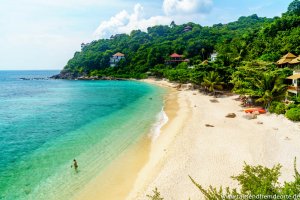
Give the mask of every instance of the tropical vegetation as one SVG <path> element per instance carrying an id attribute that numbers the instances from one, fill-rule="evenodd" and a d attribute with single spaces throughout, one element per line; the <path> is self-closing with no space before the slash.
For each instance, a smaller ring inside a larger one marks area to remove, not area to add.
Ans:
<path id="1" fill-rule="evenodd" d="M 211 186 L 207 189 L 204 188 L 199 184 L 191 177 L 190 178 L 192 182 L 200 192 L 204 195 L 205 199 L 210 200 L 219 200 L 242 199 L 265 199 L 269 200 L 276 199 L 300 199 L 300 175 L 296 167 L 296 159 L 295 157 L 294 166 L 294 179 L 289 182 L 280 183 L 279 180 L 281 173 L 280 171 L 282 166 L 279 163 L 271 168 L 264 167 L 260 165 L 256 166 L 251 166 L 245 163 L 242 173 L 237 176 L 232 176 L 232 179 L 238 182 L 240 188 L 234 188 L 232 189 L 228 187 L 224 188 L 222 187 L 218 188 Z M 152 200 L 164 200 L 157 188 L 153 191 L 154 195 L 148 195 L 148 198 Z"/>
<path id="2" fill-rule="evenodd" d="M 231 90 L 237 94 L 248 95 L 255 99 L 256 103 L 268 108 L 275 102 L 282 102 L 286 96 L 287 87 L 285 78 L 293 73 L 291 68 L 280 68 L 274 64 L 280 57 L 288 52 L 292 52 L 296 55 L 300 55 L 300 0 L 295 0 L 290 3 L 286 12 L 280 17 L 269 18 L 259 17 L 255 14 L 246 17 L 242 16 L 237 21 L 226 24 L 216 24 L 212 26 L 203 26 L 193 23 L 178 25 L 173 21 L 170 25 L 159 25 L 148 28 L 146 33 L 135 29 L 129 34 L 120 34 L 114 35 L 109 39 L 101 39 L 82 46 L 82 50 L 75 53 L 61 72 L 63 78 L 76 78 L 82 76 L 126 78 L 142 79 L 150 76 L 167 79 L 181 83 L 192 83 L 201 87 L 212 93 L 221 89 Z M 190 61 L 177 64 L 169 64 L 165 62 L 174 51 Z M 125 54 L 125 58 L 118 63 L 116 67 L 110 67 L 110 57 L 119 51 Z M 210 55 L 217 51 L 217 58 L 214 62 L 210 62 Z M 282 109 L 274 113 L 285 113 Z M 186 27 L 191 27 L 187 31 Z"/>
<path id="3" fill-rule="evenodd" d="M 284 184 L 280 184 L 279 180 L 281 173 L 280 174 L 281 165 L 276 165 L 271 168 L 264 167 L 260 165 L 258 166 L 252 166 L 245 164 L 243 171 L 240 175 L 231 177 L 239 183 L 240 189 L 235 188 L 231 189 L 228 187 L 225 189 L 222 188 L 218 189 L 211 186 L 207 189 L 205 189 L 193 179 L 190 177 L 191 180 L 198 189 L 202 192 L 206 199 L 211 200 L 216 200 L 243 199 L 248 197 L 248 199 L 300 199 L 300 175 L 296 168 L 296 160 L 295 158 L 294 167 L 294 180 L 289 182 L 284 182 Z"/>

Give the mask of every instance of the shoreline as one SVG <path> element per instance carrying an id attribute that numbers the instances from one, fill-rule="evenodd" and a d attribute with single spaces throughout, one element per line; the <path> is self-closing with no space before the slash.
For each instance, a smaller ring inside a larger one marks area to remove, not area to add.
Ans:
<path id="1" fill-rule="evenodd" d="M 271 167 L 279 162 L 282 166 L 280 182 L 292 180 L 294 173 L 293 162 L 295 157 L 300 157 L 300 149 L 298 145 L 300 141 L 300 124 L 289 121 L 283 116 L 269 115 L 259 115 L 257 119 L 249 120 L 244 117 L 244 113 L 238 102 L 234 100 L 237 96 L 223 97 L 217 99 L 219 103 L 214 103 L 210 101 L 213 97 L 204 95 L 195 90 L 175 89 L 177 85 L 166 81 L 148 79 L 142 81 L 147 83 L 171 89 L 165 100 L 165 111 L 169 120 L 161 129 L 159 137 L 152 141 L 148 137 L 144 137 L 138 144 L 112 163 L 110 170 L 104 172 L 104 176 L 99 176 L 89 183 L 76 199 L 103 199 L 147 200 L 147 195 L 151 195 L 156 186 L 164 199 L 204 199 L 203 195 L 192 183 L 188 177 L 189 175 L 205 188 L 209 186 L 238 187 L 237 183 L 229 177 L 240 174 L 245 163 L 252 165 L 260 165 Z M 231 119 L 224 117 L 229 113 L 235 113 L 237 118 Z M 106 184 L 103 179 L 114 179 Z M 205 127 L 209 123 L 214 127 Z"/>
<path id="2" fill-rule="evenodd" d="M 148 192 L 144 192 L 149 189 L 149 185 L 150 185 L 166 163 L 164 159 L 167 159 L 168 150 L 180 132 L 187 120 L 190 113 L 189 108 L 189 103 L 185 101 L 181 101 L 179 96 L 180 92 L 176 90 L 177 84 L 174 84 L 167 81 L 157 81 L 150 79 L 146 79 L 141 81 L 162 87 L 170 88 L 172 91 L 171 95 L 169 95 L 165 105 L 165 111 L 168 116 L 170 120 L 162 128 L 159 136 L 151 145 L 150 153 L 148 162 L 147 162 L 139 173 L 134 185 L 128 196 L 127 195 L 126 200 L 139 199 L 148 199 L 145 195 L 151 194 L 151 190 L 155 188 L 154 187 Z"/>
<path id="3" fill-rule="evenodd" d="M 259 115 L 257 119 L 249 120 L 244 117 L 244 113 L 238 102 L 234 100 L 238 95 L 218 98 L 219 103 L 213 103 L 210 101 L 213 97 L 204 95 L 196 91 L 181 89 L 177 91 L 177 96 L 178 112 L 174 113 L 173 120 L 163 127 L 160 137 L 152 144 L 149 160 L 140 172 L 133 188 L 126 199 L 147 200 L 146 194 L 152 194 L 156 186 L 164 199 L 204 199 L 202 193 L 193 185 L 188 176 L 192 177 L 200 184 L 206 188 L 210 185 L 217 187 L 238 187 L 237 182 L 232 180 L 230 177 L 241 173 L 245 162 L 251 165 L 261 165 L 269 167 L 279 163 L 282 165 L 280 182 L 293 180 L 294 170 L 294 157 L 300 157 L 300 148 L 297 147 L 300 142 L 300 124 L 289 121 L 283 116 L 278 116 L 271 114 Z M 175 87 L 177 86 L 166 81 L 148 80 L 146 82 L 160 86 L 169 87 Z M 233 119 L 224 117 L 229 113 L 235 113 L 237 117 Z M 205 124 L 210 124 L 214 127 L 206 127 Z"/>
<path id="4" fill-rule="evenodd" d="M 157 124 L 160 129 L 171 121 L 170 113 L 166 113 L 167 104 L 172 104 L 174 103 L 169 101 L 174 99 L 168 97 L 174 95 L 174 91 L 169 88 L 164 98 L 164 105 L 161 112 L 157 116 L 167 114 L 167 119 L 165 119 L 161 116 L 156 120 L 162 120 L 162 124 L 155 122 L 149 133 L 145 133 L 136 143 L 131 146 L 124 152 L 115 159 L 111 164 L 92 180 L 77 194 L 71 199 L 79 200 L 83 199 L 92 200 L 98 200 L 101 196 L 101 199 L 114 200 L 125 199 L 132 189 L 137 178 L 138 174 L 148 161 L 150 156 L 151 148 L 153 141 L 157 136 L 157 132 L 162 130 L 157 130 Z"/>

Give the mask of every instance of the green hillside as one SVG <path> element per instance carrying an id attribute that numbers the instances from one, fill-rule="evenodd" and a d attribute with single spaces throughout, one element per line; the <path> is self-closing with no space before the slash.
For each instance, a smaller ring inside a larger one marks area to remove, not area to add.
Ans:
<path id="1" fill-rule="evenodd" d="M 225 73 L 225 79 L 229 79 L 236 67 L 243 65 L 243 61 L 251 61 L 258 60 L 271 62 L 275 62 L 284 54 L 291 52 L 297 55 L 300 54 L 300 31 L 299 0 L 296 0 L 290 4 L 286 13 L 283 13 L 281 17 L 276 17 L 272 19 L 259 17 L 255 14 L 247 17 L 240 17 L 237 21 L 226 24 L 217 24 L 210 27 L 192 23 L 177 25 L 173 22 L 168 26 L 159 26 L 149 27 L 146 33 L 139 30 L 132 31 L 129 35 L 125 34 L 120 34 L 113 36 L 109 39 L 101 39 L 84 46 L 80 52 L 76 52 L 73 58 L 68 61 L 61 74 L 65 74 L 65 78 L 75 78 L 82 75 L 89 76 L 109 76 L 127 78 L 145 78 L 150 71 L 153 75 L 163 76 L 167 76 L 169 69 L 174 70 L 175 66 L 165 65 L 165 60 L 169 60 L 169 55 L 175 52 L 190 60 L 188 66 L 197 66 L 205 60 L 209 60 L 211 53 L 218 52 L 218 60 L 213 64 L 209 64 L 205 71 L 213 70 L 216 65 L 220 68 L 225 67 L 231 71 Z M 122 60 L 115 68 L 110 67 L 110 57 L 117 52 L 121 52 L 125 54 L 126 60 Z M 191 27 L 190 31 L 184 31 L 187 26 Z M 180 64 L 183 69 L 185 64 Z"/>

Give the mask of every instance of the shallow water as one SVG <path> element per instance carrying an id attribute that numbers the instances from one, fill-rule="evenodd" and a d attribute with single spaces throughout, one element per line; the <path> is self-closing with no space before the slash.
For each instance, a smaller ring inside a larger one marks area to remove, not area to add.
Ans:
<path id="1" fill-rule="evenodd" d="M 47 77 L 59 72 L 57 71 L 0 71 L 0 199 L 68 199 L 85 184 L 95 176 L 100 173 L 103 168 L 142 136 L 149 133 L 163 105 L 164 90 L 155 86 L 133 81 L 77 81 L 55 80 L 20 80 L 19 77 Z M 75 157 L 79 163 L 79 172 L 77 173 L 70 167 Z"/>

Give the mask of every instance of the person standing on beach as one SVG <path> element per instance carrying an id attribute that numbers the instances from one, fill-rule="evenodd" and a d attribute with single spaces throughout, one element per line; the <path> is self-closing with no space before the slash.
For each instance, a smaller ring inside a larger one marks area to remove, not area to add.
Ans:
<path id="1" fill-rule="evenodd" d="M 73 160 L 73 165 L 76 172 L 78 172 L 78 165 L 76 159 Z M 72 167 L 72 166 L 71 165 L 71 167 Z"/>

